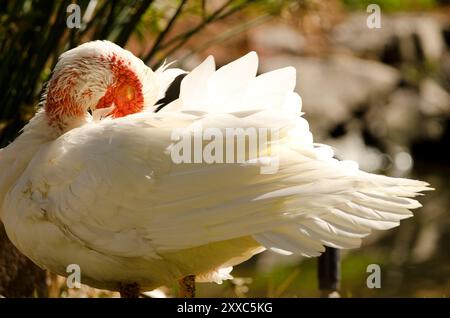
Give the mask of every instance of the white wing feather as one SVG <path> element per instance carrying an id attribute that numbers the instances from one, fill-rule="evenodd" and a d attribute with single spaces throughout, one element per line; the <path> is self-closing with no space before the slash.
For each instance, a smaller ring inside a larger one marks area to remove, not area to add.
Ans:
<path id="1" fill-rule="evenodd" d="M 9 196 L 19 195 L 27 183 L 33 184 L 36 195 L 32 199 L 62 231 L 91 249 L 110 255 L 158 258 L 159 253 L 174 251 L 241 237 L 251 236 L 264 246 L 285 254 L 296 253 L 308 256 L 318 256 L 324 249 L 324 245 L 342 248 L 357 247 L 371 229 L 388 229 L 398 225 L 401 220 L 412 215 L 409 210 L 421 206 L 413 197 L 419 192 L 429 189 L 424 182 L 373 175 L 358 170 L 356 164 L 332 159 L 333 151 L 325 146 L 314 146 L 307 121 L 298 116 L 301 110 L 301 100 L 293 91 L 295 84 L 295 69 L 287 68 L 255 77 L 257 66 L 257 55 L 251 53 L 215 72 L 214 60 L 210 57 L 184 79 L 181 85 L 180 99 L 158 113 L 143 113 L 112 120 L 107 119 L 72 130 L 40 150 Z M 275 128 L 280 131 L 276 146 L 280 161 L 279 171 L 274 174 L 261 174 L 260 169 L 264 164 L 255 153 L 247 152 L 252 160 L 239 164 L 174 164 L 170 156 L 172 129 L 183 127 L 188 131 L 195 124 L 222 130 L 231 127 Z"/>

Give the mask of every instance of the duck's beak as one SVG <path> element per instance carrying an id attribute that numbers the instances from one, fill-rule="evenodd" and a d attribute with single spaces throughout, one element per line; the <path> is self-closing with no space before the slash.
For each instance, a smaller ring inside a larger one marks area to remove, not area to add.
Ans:
<path id="1" fill-rule="evenodd" d="M 91 112 L 93 121 L 99 121 L 107 117 L 111 114 L 115 107 L 114 103 L 110 106 L 105 108 L 102 108 L 96 109 L 96 107 L 90 107 Z"/>

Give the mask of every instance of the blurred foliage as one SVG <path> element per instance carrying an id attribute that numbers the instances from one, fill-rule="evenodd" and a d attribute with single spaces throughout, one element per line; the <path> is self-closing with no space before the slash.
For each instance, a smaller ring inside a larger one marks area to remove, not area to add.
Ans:
<path id="1" fill-rule="evenodd" d="M 376 0 L 378 1 L 370 0 L 343 0 L 344 5 L 350 9 L 360 9 L 365 10 L 369 4 L 378 4 L 382 10 L 385 10 L 390 12 L 397 11 L 412 10 L 431 9 L 437 5 L 437 0 Z"/>
<path id="2" fill-rule="evenodd" d="M 123 46 L 127 45 L 131 38 L 135 39 L 144 50 L 139 55 L 147 63 L 153 66 L 160 64 L 165 58 L 172 55 L 185 45 L 191 39 L 210 25 L 246 11 L 255 12 L 255 16 L 271 16 L 277 14 L 281 8 L 287 5 L 291 1 L 273 0 L 253 0 L 249 1 L 237 0 L 130 0 L 82 0 L 74 1 L 19 0 L 0 2 L 0 84 L 3 89 L 0 94 L 0 147 L 12 140 L 22 126 L 33 114 L 45 81 L 49 78 L 52 69 L 61 53 L 82 43 L 98 39 L 106 39 Z M 74 2 L 80 6 L 81 20 L 81 27 L 69 29 L 65 23 L 72 11 L 67 12 L 67 6 Z M 253 26 L 247 20 L 245 27 Z M 207 43 L 197 50 L 207 48 Z"/>

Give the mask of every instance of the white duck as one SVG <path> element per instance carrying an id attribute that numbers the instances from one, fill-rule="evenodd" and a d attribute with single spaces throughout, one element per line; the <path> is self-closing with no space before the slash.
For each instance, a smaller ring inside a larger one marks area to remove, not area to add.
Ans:
<path id="1" fill-rule="evenodd" d="M 331 148 L 314 144 L 306 120 L 301 117 L 301 99 L 293 92 L 297 73 L 291 66 L 256 77 L 258 58 L 253 52 L 215 71 L 214 59 L 209 57 L 182 80 L 180 98 L 155 114 L 155 104 L 179 70 L 159 70 L 154 72 L 129 52 L 109 42 L 96 41 L 84 44 L 63 54 L 55 68 L 40 109 L 15 141 L 0 151 L 0 215 L 9 237 L 18 249 L 40 266 L 61 275 L 65 275 L 68 264 L 79 264 L 83 282 L 92 286 L 134 294 L 139 290 L 149 290 L 181 279 L 184 289 L 192 288 L 192 280 L 220 282 L 229 277 L 231 267 L 268 248 L 283 254 L 297 253 L 307 256 L 317 256 L 324 251 L 324 245 L 339 248 L 359 247 L 362 239 L 373 229 L 385 230 L 397 226 L 400 220 L 413 215 L 409 210 L 422 206 L 412 198 L 429 187 L 425 182 L 369 174 L 359 170 L 356 163 L 334 160 Z M 259 153 L 248 149 L 246 162 L 234 164 L 210 163 L 175 163 L 171 156 L 176 146 L 171 134 L 180 127 L 189 136 L 197 127 L 212 128 L 224 132 L 226 128 L 247 127 L 276 129 L 278 134 L 260 148 Z M 261 169 L 277 160 L 279 167 L 275 173 L 263 174 Z"/>

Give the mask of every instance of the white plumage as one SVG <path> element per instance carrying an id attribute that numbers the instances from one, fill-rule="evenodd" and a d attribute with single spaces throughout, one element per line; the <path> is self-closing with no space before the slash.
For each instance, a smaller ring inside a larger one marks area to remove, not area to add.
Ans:
<path id="1" fill-rule="evenodd" d="M 182 80 L 180 98 L 157 113 L 153 112 L 156 96 L 160 97 L 178 71 L 161 69 L 154 73 L 129 53 L 108 42 L 91 42 L 66 53 L 60 59 L 53 78 L 77 66 L 86 77 L 76 77 L 70 96 L 86 96 L 81 92 L 87 85 L 95 92 L 76 106 L 84 111 L 63 114 L 62 127 L 49 121 L 48 109 L 39 111 L 15 141 L 0 151 L 0 214 L 10 240 L 38 265 L 65 276 L 67 264 L 77 264 L 81 266 L 82 282 L 96 287 L 117 290 L 120 283 L 137 283 L 145 289 L 152 289 L 189 275 L 197 275 L 199 280 L 219 282 L 229 277 L 231 267 L 268 248 L 284 254 L 296 253 L 307 256 L 317 256 L 324 251 L 324 245 L 339 248 L 356 248 L 372 229 L 385 230 L 397 226 L 402 219 L 412 216 L 411 210 L 421 206 L 413 197 L 428 188 L 425 182 L 369 174 L 359 170 L 355 162 L 333 160 L 333 151 L 327 146 L 314 144 L 307 121 L 301 117 L 301 99 L 294 91 L 296 71 L 290 67 L 256 76 L 258 62 L 256 53 L 250 53 L 216 71 L 213 58 L 209 57 Z M 280 134 L 270 141 L 272 152 L 265 151 L 261 159 L 256 152 L 247 151 L 248 161 L 236 164 L 174 163 L 170 156 L 175 142 L 170 138 L 174 129 L 184 128 L 189 135 L 195 127 L 214 128 L 222 132 L 229 128 L 275 128 Z M 115 59 L 106 63 L 89 57 L 107 56 L 112 51 L 138 74 L 144 88 L 144 110 L 122 117 L 95 116 L 96 112 L 110 112 L 118 103 L 107 104 L 107 111 L 95 107 L 109 86 L 118 81 L 111 72 Z M 261 174 L 261 167 L 274 160 L 273 153 L 277 155 L 280 167 L 275 174 Z M 88 107 L 94 110 L 94 119 L 87 112 Z M 84 63 L 75 63 L 82 56 Z"/>

